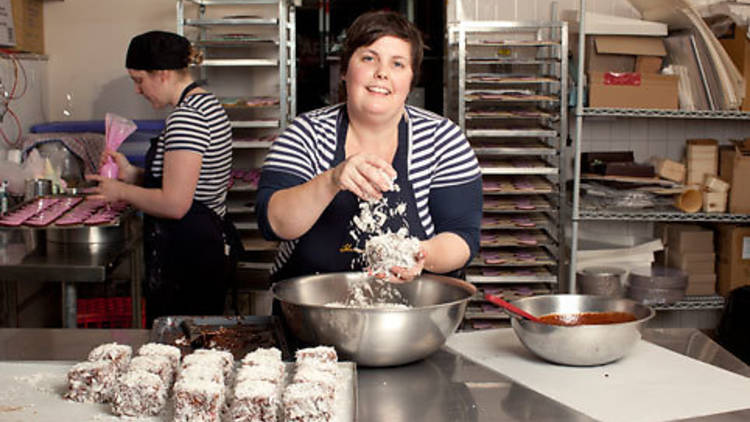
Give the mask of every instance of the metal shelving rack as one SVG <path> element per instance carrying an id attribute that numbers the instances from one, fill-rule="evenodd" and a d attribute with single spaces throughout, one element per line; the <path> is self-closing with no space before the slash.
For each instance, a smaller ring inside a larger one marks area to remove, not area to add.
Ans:
<path id="1" fill-rule="evenodd" d="M 276 135 L 286 128 L 296 114 L 296 21 L 294 4 L 289 0 L 177 0 L 177 32 L 187 37 L 203 54 L 203 61 L 193 69 L 198 79 L 222 101 L 231 121 L 233 136 L 233 170 L 257 172 Z M 235 176 L 228 194 L 228 212 L 242 236 L 245 253 L 239 268 L 243 270 L 257 271 L 257 279 L 266 277 L 278 243 L 261 240 L 255 215 L 254 200 L 257 186 Z"/>
<path id="2" fill-rule="evenodd" d="M 567 23 L 559 22 L 463 21 L 448 25 L 446 72 L 448 89 L 455 91 L 445 97 L 456 99 L 446 112 L 460 125 L 473 147 L 480 161 L 485 202 L 482 226 L 481 255 L 470 263 L 466 280 L 480 286 L 480 293 L 470 304 L 464 319 L 472 321 L 508 319 L 505 313 L 488 309 L 481 292 L 498 289 L 526 294 L 541 294 L 558 290 L 558 282 L 564 274 L 565 251 L 563 225 L 565 187 L 561 180 L 561 169 L 564 161 L 561 151 L 567 130 Z"/>
<path id="3" fill-rule="evenodd" d="M 574 132 L 573 177 L 571 228 L 570 261 L 568 278 L 571 292 L 576 290 L 576 256 L 578 248 L 578 239 L 579 223 L 586 221 L 632 221 L 655 222 L 699 222 L 744 223 L 750 222 L 750 214 L 710 213 L 685 213 L 670 209 L 640 210 L 600 210 L 582 209 L 580 204 L 581 154 L 583 125 L 585 119 L 609 118 L 699 119 L 704 120 L 750 120 L 750 113 L 727 110 L 705 110 L 689 111 L 681 110 L 590 108 L 583 106 L 583 101 L 577 101 L 574 113 L 575 128 Z M 710 296 L 690 296 L 672 305 L 655 305 L 653 309 L 664 310 L 691 310 L 722 309 L 724 305 L 724 298 L 717 295 Z M 585 20 L 586 0 L 579 0 L 578 28 L 581 32 L 578 38 L 578 63 L 584 63 L 585 51 Z M 579 64 L 576 76 L 576 98 L 584 99 L 584 68 Z"/>

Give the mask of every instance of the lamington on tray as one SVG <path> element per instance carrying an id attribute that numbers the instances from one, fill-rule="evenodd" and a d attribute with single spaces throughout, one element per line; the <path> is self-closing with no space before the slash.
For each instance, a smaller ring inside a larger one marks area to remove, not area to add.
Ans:
<path id="1" fill-rule="evenodd" d="M 159 414 L 164 407 L 168 397 L 168 387 L 157 374 L 140 370 L 130 370 L 120 377 L 113 391 L 111 403 L 111 408 L 113 413 L 120 416 L 153 416 Z"/>
<path id="2" fill-rule="evenodd" d="M 164 384 L 167 388 L 171 387 L 174 380 L 174 370 L 170 360 L 167 356 L 161 355 L 147 355 L 143 356 L 137 356 L 132 359 L 128 368 L 128 372 L 141 371 L 152 373 L 160 377 Z"/>
<path id="3" fill-rule="evenodd" d="M 219 383 L 203 380 L 180 377 L 175 384 L 173 392 L 174 402 L 174 422 L 192 422 L 196 421 L 209 422 L 220 422 L 222 411 L 225 405 L 225 386 Z"/>
<path id="4" fill-rule="evenodd" d="M 130 362 L 132 354 L 132 348 L 128 345 L 124 345 L 114 342 L 100 345 L 95 348 L 88 354 L 88 361 L 108 360 L 114 363 L 118 372 L 122 372 L 126 370 Z"/>
<path id="5" fill-rule="evenodd" d="M 232 422 L 273 422 L 277 421 L 279 407 L 278 392 L 278 386 L 272 383 L 262 381 L 248 380 L 236 383 L 234 395 L 230 409 L 230 414 Z"/>
<path id="6" fill-rule="evenodd" d="M 117 370 L 115 365 L 112 361 L 106 360 L 92 361 L 94 362 L 86 361 L 75 364 L 67 373 L 67 380 L 68 388 L 64 398 L 79 402 L 93 402 L 102 403 L 108 401 L 111 395 L 111 391 L 117 380 Z"/>
<path id="7" fill-rule="evenodd" d="M 287 422 L 322 422 L 331 421 L 333 414 L 333 400 L 327 392 L 317 384 L 311 383 L 293 383 L 288 385 L 284 391 L 282 400 L 284 420 Z"/>
<path id="8" fill-rule="evenodd" d="M 145 356 L 158 355 L 165 356 L 170 359 L 174 372 L 178 370 L 182 355 L 180 349 L 174 346 L 160 343 L 147 343 L 138 348 L 138 356 Z"/>

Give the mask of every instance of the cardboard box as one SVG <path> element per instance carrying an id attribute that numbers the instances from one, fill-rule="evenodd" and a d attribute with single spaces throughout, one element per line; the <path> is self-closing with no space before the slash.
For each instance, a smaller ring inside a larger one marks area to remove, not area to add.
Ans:
<path id="1" fill-rule="evenodd" d="M 746 151 L 740 148 L 740 144 L 735 144 L 733 147 L 721 148 L 720 153 L 720 166 L 719 177 L 730 185 L 728 204 L 728 208 L 731 213 L 745 214 L 750 213 L 750 189 L 742 186 L 750 179 L 750 150 Z"/>
<path id="2" fill-rule="evenodd" d="M 637 56 L 635 63 L 635 71 L 642 73 L 650 73 L 655 74 L 659 73 L 662 67 L 663 57 L 657 56 Z"/>
<path id="3" fill-rule="evenodd" d="M 589 107 L 622 108 L 665 109 L 678 109 L 678 76 L 642 73 L 617 74 L 601 72 L 589 72 Z"/>
<path id="4" fill-rule="evenodd" d="M 655 171 L 658 176 L 665 179 L 674 181 L 678 183 L 684 183 L 686 173 L 686 169 L 684 164 L 664 158 L 657 157 L 653 157 L 650 161 L 654 166 Z"/>
<path id="5" fill-rule="evenodd" d="M 727 206 L 728 192 L 707 192 L 702 192 L 703 197 L 703 201 L 702 206 L 703 212 L 710 213 L 721 213 L 726 212 Z"/>
<path id="6" fill-rule="evenodd" d="M 43 0 L 12 0 L 13 19 L 15 28 L 16 44 L 14 49 L 19 51 L 40 54 L 44 54 L 43 7 Z"/>
<path id="7" fill-rule="evenodd" d="M 688 276 L 688 282 L 685 294 L 688 295 L 698 296 L 713 295 L 716 291 L 716 274 L 711 274 L 707 275 Z"/>
<path id="8" fill-rule="evenodd" d="M 659 37 L 623 36 L 609 35 L 598 35 L 596 36 L 588 36 L 586 40 L 586 47 L 585 68 L 586 72 L 630 72 L 637 71 L 637 58 L 644 56 L 649 58 L 641 59 L 639 66 L 643 68 L 645 73 L 656 73 L 660 70 L 652 71 L 657 61 L 660 69 L 662 58 L 667 55 L 663 39 Z"/>
<path id="9" fill-rule="evenodd" d="M 667 243 L 671 255 L 675 254 L 696 253 L 708 253 L 713 254 L 714 250 L 713 235 L 713 231 L 705 229 L 697 225 L 681 224 L 672 224 L 668 226 Z"/>
<path id="10" fill-rule="evenodd" d="M 690 275 L 697 275 L 714 274 L 716 269 L 715 264 L 715 254 L 706 252 L 698 253 L 682 253 L 678 250 L 672 251 L 671 248 L 668 258 L 668 265 L 671 267 L 678 268 L 686 272 Z"/>
<path id="11" fill-rule="evenodd" d="M 718 293 L 726 297 L 733 290 L 741 286 L 750 285 L 750 226 L 724 225 L 719 226 L 718 260 L 719 264 L 717 273 L 718 277 L 717 289 Z"/>
<path id="12" fill-rule="evenodd" d="M 16 42 L 15 30 L 11 5 L 11 0 L 0 0 L 0 46 L 6 46 L 11 47 L 15 46 Z"/>
<path id="13" fill-rule="evenodd" d="M 730 187 L 729 183 L 724 181 L 718 177 L 711 175 L 706 174 L 704 178 L 703 185 L 707 191 L 712 192 L 728 192 Z"/>
<path id="14" fill-rule="evenodd" d="M 729 33 L 729 35 L 720 37 L 719 41 L 726 51 L 744 78 L 746 83 L 745 96 L 740 108 L 743 111 L 750 111 L 750 40 L 748 40 L 747 33 L 748 28 L 745 26 L 738 26 L 734 25 L 733 29 Z"/>
<path id="15" fill-rule="evenodd" d="M 686 153 L 686 165 L 687 169 L 686 184 L 702 184 L 706 175 L 713 176 L 718 174 L 719 153 L 718 148 L 718 141 L 711 139 L 691 139 L 687 140 Z"/>

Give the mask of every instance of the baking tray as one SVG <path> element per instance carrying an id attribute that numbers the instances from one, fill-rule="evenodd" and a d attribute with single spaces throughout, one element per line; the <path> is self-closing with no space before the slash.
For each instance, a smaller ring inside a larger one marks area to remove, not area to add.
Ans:
<path id="1" fill-rule="evenodd" d="M 173 406 L 171 396 L 166 407 L 160 415 L 151 417 L 121 418 L 112 414 L 109 404 L 73 402 L 62 398 L 67 389 L 66 372 L 77 362 L 69 361 L 30 361 L 18 362 L 0 361 L 0 383 L 3 387 L 0 393 L 0 421 L 11 421 L 57 422 L 62 421 L 110 421 L 167 422 L 173 420 Z M 336 394 L 332 422 L 354 422 L 357 418 L 358 394 L 356 365 L 352 362 L 343 362 L 338 362 Z M 290 361 L 287 365 L 287 372 L 292 371 L 293 365 Z"/>
<path id="2" fill-rule="evenodd" d="M 260 347 L 275 347 L 281 350 L 283 359 L 288 361 L 292 358 L 288 344 L 283 332 L 281 322 L 277 316 L 165 316 L 155 319 L 150 334 L 151 341 L 174 345 L 181 349 L 183 356 L 196 349 L 205 348 L 217 348 L 231 351 L 236 360 L 240 360 L 248 353 Z"/>

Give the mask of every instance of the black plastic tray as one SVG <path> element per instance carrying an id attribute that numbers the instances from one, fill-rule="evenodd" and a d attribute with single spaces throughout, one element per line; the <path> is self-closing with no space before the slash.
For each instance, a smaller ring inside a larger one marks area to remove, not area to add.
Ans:
<path id="1" fill-rule="evenodd" d="M 216 348 L 231 351 L 236 360 L 242 359 L 247 353 L 261 347 L 275 347 L 281 350 L 283 360 L 291 360 L 290 351 L 282 330 L 281 321 L 275 316 L 167 316 L 157 318 L 154 322 L 150 335 L 151 341 L 178 346 L 184 355 L 191 353 L 196 349 L 207 348 Z"/>

